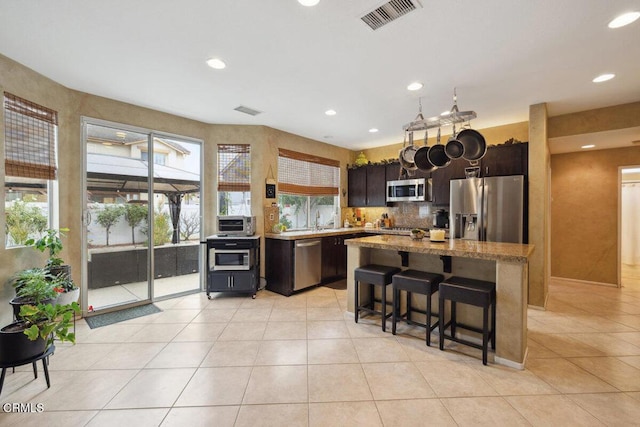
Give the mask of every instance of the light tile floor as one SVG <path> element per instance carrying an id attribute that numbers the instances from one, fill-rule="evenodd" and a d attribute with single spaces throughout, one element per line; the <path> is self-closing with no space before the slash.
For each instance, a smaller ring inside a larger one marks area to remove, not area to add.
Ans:
<path id="1" fill-rule="evenodd" d="M 78 342 L 75 346 L 59 345 L 50 363 L 52 388 L 47 389 L 42 373 L 35 381 L 29 366 L 7 374 L 1 403 L 43 403 L 43 413 L 0 413 L 0 425 L 7 426 L 287 426 L 397 425 L 506 426 L 522 425 L 545 426 L 619 426 L 640 425 L 640 279 L 627 279 L 622 289 L 552 282 L 547 311 L 529 309 L 529 355 L 525 370 L 519 371 L 496 365 L 482 366 L 479 350 L 448 343 L 446 352 L 439 351 L 436 335 L 430 349 L 424 345 L 422 329 L 401 326 L 396 336 L 381 331 L 373 316 L 355 324 L 351 315 L 345 313 L 346 291 L 318 287 L 287 298 L 262 290 L 256 298 L 217 294 L 210 302 L 203 293 L 158 302 L 164 312 L 93 330 L 81 321 L 78 326 Z"/>

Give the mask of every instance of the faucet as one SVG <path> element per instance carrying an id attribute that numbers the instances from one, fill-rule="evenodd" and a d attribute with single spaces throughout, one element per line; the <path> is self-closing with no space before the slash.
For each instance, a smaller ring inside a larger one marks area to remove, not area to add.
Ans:
<path id="1" fill-rule="evenodd" d="M 319 211 L 316 212 L 315 225 L 315 230 L 319 230 L 320 226 L 319 225 L 320 215 Z"/>

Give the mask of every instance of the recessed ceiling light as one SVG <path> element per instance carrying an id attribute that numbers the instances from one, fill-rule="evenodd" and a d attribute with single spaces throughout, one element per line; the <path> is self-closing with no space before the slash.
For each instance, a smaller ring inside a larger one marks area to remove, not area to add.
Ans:
<path id="1" fill-rule="evenodd" d="M 599 83 L 607 81 L 613 79 L 615 76 L 615 74 L 609 74 L 611 73 L 607 74 L 603 74 L 598 76 L 592 80 L 595 83 Z"/>
<path id="2" fill-rule="evenodd" d="M 423 88 L 423 84 L 419 82 L 413 82 L 407 86 L 407 89 L 411 91 L 415 91 L 420 89 Z"/>
<path id="3" fill-rule="evenodd" d="M 640 12 L 629 12 L 621 15 L 609 22 L 608 27 L 613 29 L 622 27 L 632 23 L 637 20 L 640 16 Z"/>
<path id="4" fill-rule="evenodd" d="M 298 2 L 302 5 L 310 7 L 313 6 L 317 5 L 319 2 L 319 0 L 298 0 Z"/>
<path id="5" fill-rule="evenodd" d="M 448 110 L 443 112 L 442 111 L 441 116 L 446 116 L 450 114 L 452 112 Z"/>
<path id="6" fill-rule="evenodd" d="M 329 116 L 333 116 L 337 114 L 336 110 L 330 109 L 326 111 L 325 110 L 325 114 Z"/>
<path id="7" fill-rule="evenodd" d="M 209 67 L 216 69 L 224 69 L 226 66 L 225 62 L 218 58 L 212 58 L 206 61 L 206 62 Z"/>
<path id="8" fill-rule="evenodd" d="M 373 128 L 369 129 L 370 134 L 371 133 L 375 133 L 379 131 L 380 130 L 376 128 Z"/>
<path id="9" fill-rule="evenodd" d="M 586 149 L 593 148 L 596 146 L 593 144 L 588 144 L 590 145 L 585 145 L 581 146 L 582 149 Z"/>

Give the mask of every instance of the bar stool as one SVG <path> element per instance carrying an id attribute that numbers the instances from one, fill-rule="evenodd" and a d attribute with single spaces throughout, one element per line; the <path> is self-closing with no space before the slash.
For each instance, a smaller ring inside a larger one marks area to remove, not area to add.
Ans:
<path id="1" fill-rule="evenodd" d="M 439 324 L 438 320 L 432 324 L 431 319 L 432 316 L 439 317 L 438 314 L 432 314 L 432 295 L 438 290 L 439 284 L 444 279 L 444 275 L 433 273 L 408 269 L 393 275 L 392 283 L 393 289 L 393 305 L 392 328 L 392 334 L 396 335 L 396 324 L 397 320 L 404 321 L 408 324 L 418 325 L 426 328 L 426 344 L 430 347 L 431 339 L 431 333 Z M 411 306 L 411 293 L 415 293 L 426 296 L 426 311 L 420 310 Z M 405 315 L 400 315 L 400 290 L 406 291 L 406 302 L 407 308 Z M 425 324 L 420 323 L 411 319 L 411 312 L 423 313 L 426 317 Z"/>
<path id="2" fill-rule="evenodd" d="M 444 340 L 447 339 L 476 348 L 482 349 L 483 364 L 487 366 L 487 351 L 488 341 L 491 340 L 492 347 L 495 351 L 496 292 L 496 284 L 491 282 L 454 276 L 440 283 L 439 288 L 439 311 L 440 315 L 439 324 L 440 350 L 444 350 Z M 456 303 L 461 303 L 481 307 L 483 311 L 483 324 L 482 329 L 456 322 Z M 459 328 L 481 333 L 483 338 L 481 346 L 475 343 L 455 337 L 456 328 Z M 446 300 L 451 301 L 451 308 L 450 335 L 445 334 L 444 309 Z M 491 306 L 491 329 L 489 329 L 488 314 Z"/>
<path id="3" fill-rule="evenodd" d="M 362 311 L 374 314 L 381 315 L 382 319 L 382 331 L 386 331 L 386 319 L 391 316 L 394 312 L 387 313 L 386 306 L 386 286 L 392 283 L 392 276 L 400 271 L 400 268 L 373 264 L 363 266 L 359 267 L 354 270 L 355 288 L 355 322 L 358 323 L 359 316 L 359 312 Z M 360 282 L 370 284 L 369 290 L 370 296 L 368 305 L 360 305 L 359 296 L 359 286 Z M 374 299 L 374 286 L 381 286 L 381 300 Z M 381 311 L 375 310 L 375 302 L 381 302 Z"/>

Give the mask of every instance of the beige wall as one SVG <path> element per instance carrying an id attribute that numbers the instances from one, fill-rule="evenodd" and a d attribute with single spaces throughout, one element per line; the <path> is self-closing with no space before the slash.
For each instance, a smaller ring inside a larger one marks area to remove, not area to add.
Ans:
<path id="1" fill-rule="evenodd" d="M 82 177 L 81 116 L 105 120 L 203 140 L 204 169 L 202 175 L 203 230 L 206 236 L 215 233 L 216 193 L 216 145 L 220 143 L 250 143 L 252 149 L 252 210 L 257 219 L 258 233 L 263 234 L 263 207 L 270 205 L 273 199 L 264 199 L 265 183 L 270 164 L 277 178 L 277 156 L 279 147 L 336 159 L 341 163 L 342 184 L 346 189 L 346 164 L 350 161 L 351 151 L 263 126 L 240 126 L 208 124 L 92 95 L 71 90 L 5 57 L 0 55 L 0 89 L 58 111 L 59 117 L 58 135 L 59 149 L 59 208 L 60 226 L 70 228 L 68 235 L 64 240 L 65 248 L 62 254 L 63 259 L 72 266 L 73 278 L 79 283 L 81 275 Z M 11 311 L 8 301 L 14 294 L 13 289 L 4 283 L 18 270 L 45 264 L 45 258 L 30 248 L 17 248 L 5 250 L 3 238 L 0 248 L 0 324 L 7 324 L 11 319 Z M 0 206 L 0 229 L 4 230 L 4 202 Z M 0 175 L 4 180 L 4 162 L 1 163 Z M 3 120 L 0 120 L 0 135 L 4 135 Z M 4 158 L 4 142 L 0 146 L 0 156 Z M 264 272 L 264 253 L 262 253 L 262 272 Z"/>
<path id="2" fill-rule="evenodd" d="M 614 149 L 558 154 L 551 157 L 552 180 L 551 193 L 552 198 L 551 211 L 552 230 L 551 247 L 551 276 L 609 284 L 618 284 L 618 202 L 619 196 L 618 171 L 620 166 L 640 165 L 640 146 Z"/>
<path id="3" fill-rule="evenodd" d="M 494 127 L 490 128 L 478 129 L 486 139 L 488 145 L 497 145 L 502 143 L 511 138 L 517 139 L 524 142 L 528 141 L 529 136 L 528 129 L 528 122 L 521 122 L 512 124 Z M 397 159 L 399 150 L 403 147 L 403 142 L 385 146 L 362 150 L 369 161 L 373 162 L 377 162 L 384 159 Z M 428 146 L 436 144 L 437 130 L 429 130 Z M 414 145 L 423 145 L 424 137 L 424 132 L 416 132 Z M 451 135 L 450 133 L 441 135 L 441 143 L 445 144 Z M 360 152 L 361 151 L 354 151 L 351 163 Z M 451 132 L 451 129 L 443 129 L 443 131 Z"/>

